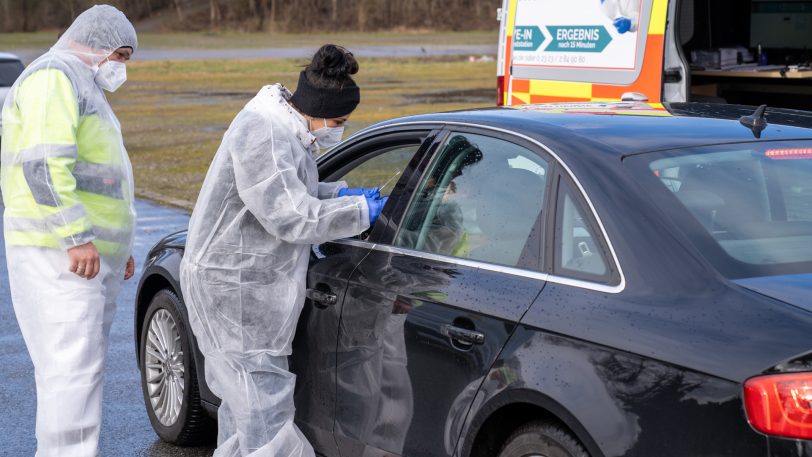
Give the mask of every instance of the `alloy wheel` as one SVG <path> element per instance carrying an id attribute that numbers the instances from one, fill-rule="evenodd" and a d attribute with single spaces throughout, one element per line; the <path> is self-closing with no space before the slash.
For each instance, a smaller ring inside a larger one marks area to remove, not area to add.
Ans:
<path id="1" fill-rule="evenodd" d="M 151 405 L 156 417 L 165 426 L 172 426 L 178 419 L 183 402 L 185 371 L 181 339 L 177 324 L 171 314 L 166 309 L 160 309 L 153 314 L 149 324 L 144 361 L 145 377 Z"/>

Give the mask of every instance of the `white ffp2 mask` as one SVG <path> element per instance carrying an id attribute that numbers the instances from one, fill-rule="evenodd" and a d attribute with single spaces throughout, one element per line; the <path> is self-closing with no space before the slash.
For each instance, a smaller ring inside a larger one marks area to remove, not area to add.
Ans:
<path id="1" fill-rule="evenodd" d="M 324 127 L 321 128 L 312 132 L 313 135 L 316 139 L 316 145 L 320 148 L 325 149 L 333 146 L 341 141 L 344 131 L 344 126 L 338 127 L 327 127 L 325 118 L 324 123 Z"/>
<path id="2" fill-rule="evenodd" d="M 110 92 L 115 92 L 127 79 L 126 65 L 123 63 L 115 61 L 107 61 L 105 64 L 101 65 L 96 73 L 95 78 L 96 84 L 101 88 Z"/>

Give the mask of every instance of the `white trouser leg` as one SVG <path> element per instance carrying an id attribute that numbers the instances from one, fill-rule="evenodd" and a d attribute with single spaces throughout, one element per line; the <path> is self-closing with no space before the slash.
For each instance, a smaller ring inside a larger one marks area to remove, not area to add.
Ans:
<path id="1" fill-rule="evenodd" d="M 293 422 L 295 410 L 293 403 L 295 376 L 288 371 L 287 356 L 276 357 L 257 351 L 250 355 L 226 353 L 206 353 L 206 378 L 213 392 L 221 398 L 222 402 L 219 420 L 227 420 L 228 428 L 218 435 L 218 447 L 214 455 L 218 457 L 246 456 L 257 457 L 314 457 L 314 452 L 310 444 Z"/>
<path id="2" fill-rule="evenodd" d="M 99 455 L 99 433 L 101 421 L 102 379 L 109 333 L 115 309 L 115 299 L 120 288 L 121 278 L 114 278 L 108 265 L 103 262 L 98 276 L 92 280 L 83 279 L 68 271 L 69 261 L 66 252 L 54 249 L 10 246 L 6 248 L 10 286 L 15 313 L 34 366 L 37 391 L 37 457 L 95 457 Z"/>

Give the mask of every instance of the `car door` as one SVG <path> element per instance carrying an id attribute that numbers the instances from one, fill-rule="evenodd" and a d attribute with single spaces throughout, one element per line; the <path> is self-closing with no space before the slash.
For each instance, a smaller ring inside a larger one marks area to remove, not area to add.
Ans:
<path id="1" fill-rule="evenodd" d="M 350 244 L 330 242 L 313 246 L 307 281 L 307 299 L 300 318 L 291 359 L 292 371 L 297 374 L 295 397 L 297 423 L 319 453 L 331 457 L 338 455 L 333 434 L 333 424 L 335 405 L 335 353 L 341 301 L 350 274 L 369 251 Z M 424 143 L 430 144 L 430 130 L 420 129 L 376 135 L 352 142 L 319 162 L 320 175 L 327 181 L 345 180 L 349 187 L 380 187 L 383 195 L 398 195 L 393 191 L 400 179 L 408 179 L 412 172 L 409 166 Z M 355 238 L 359 240 L 367 237 L 369 231 Z"/>
<path id="2" fill-rule="evenodd" d="M 394 205 L 389 230 L 376 233 L 367 255 L 351 275 L 341 311 L 337 353 L 336 436 L 341 456 L 450 456 L 454 451 L 464 419 L 481 382 L 520 318 L 545 285 L 540 268 L 549 161 L 529 145 L 499 133 L 477 133 L 476 129 L 455 129 L 438 139 L 436 149 L 417 166 L 422 175 L 405 186 L 405 192 Z"/>

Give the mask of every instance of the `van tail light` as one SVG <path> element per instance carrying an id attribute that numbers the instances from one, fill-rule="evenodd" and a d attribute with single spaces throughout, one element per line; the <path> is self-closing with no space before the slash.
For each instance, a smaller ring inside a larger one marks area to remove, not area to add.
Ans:
<path id="1" fill-rule="evenodd" d="M 758 431 L 768 435 L 800 439 L 812 439 L 812 372 L 804 372 L 759 376 L 747 380 L 744 385 L 744 401 L 747 418 L 752 427 Z"/>
<path id="2" fill-rule="evenodd" d="M 504 106 L 505 103 L 504 76 L 497 76 L 497 106 Z"/>
<path id="3" fill-rule="evenodd" d="M 766 150 L 765 155 L 769 158 L 775 160 L 812 159 L 812 148 L 795 148 L 793 149 L 772 149 Z"/>

